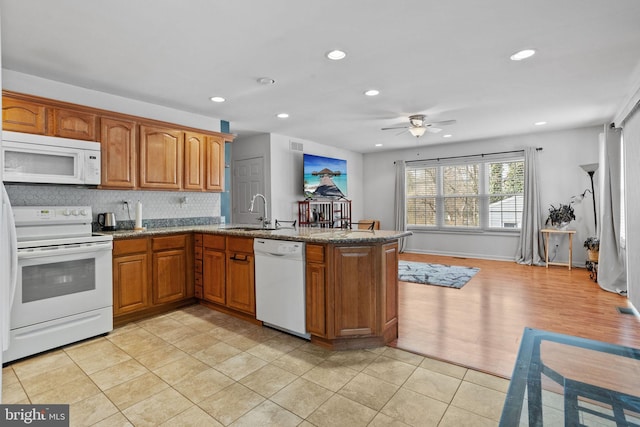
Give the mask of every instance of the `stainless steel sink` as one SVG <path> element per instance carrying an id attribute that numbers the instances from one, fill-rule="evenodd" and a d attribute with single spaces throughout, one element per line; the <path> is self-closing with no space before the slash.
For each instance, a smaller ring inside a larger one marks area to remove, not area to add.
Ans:
<path id="1" fill-rule="evenodd" d="M 237 227 L 231 226 L 233 227 L 226 227 L 225 230 L 249 231 L 270 231 L 277 230 L 274 228 L 251 227 L 241 226 Z"/>

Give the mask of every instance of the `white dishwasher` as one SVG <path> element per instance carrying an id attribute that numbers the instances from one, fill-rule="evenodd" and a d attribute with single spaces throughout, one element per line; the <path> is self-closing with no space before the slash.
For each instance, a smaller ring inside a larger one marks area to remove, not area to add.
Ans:
<path id="1" fill-rule="evenodd" d="M 305 302 L 305 258 L 304 243 L 290 241 L 254 238 L 255 274 L 256 318 L 265 324 L 307 339 L 311 337 L 306 331 Z"/>

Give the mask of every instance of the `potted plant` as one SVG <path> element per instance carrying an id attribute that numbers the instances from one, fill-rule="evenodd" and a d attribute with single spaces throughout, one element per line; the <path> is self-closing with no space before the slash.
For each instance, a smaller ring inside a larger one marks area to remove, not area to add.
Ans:
<path id="1" fill-rule="evenodd" d="M 599 256 L 599 239 L 596 237 L 589 237 L 584 241 L 584 246 L 587 250 L 587 260 L 591 262 L 598 262 Z"/>
<path id="2" fill-rule="evenodd" d="M 560 203 L 558 207 L 553 206 L 555 205 L 550 205 L 548 217 L 544 225 L 550 224 L 556 227 L 566 227 L 570 221 L 575 219 L 574 208 L 570 205 Z"/>

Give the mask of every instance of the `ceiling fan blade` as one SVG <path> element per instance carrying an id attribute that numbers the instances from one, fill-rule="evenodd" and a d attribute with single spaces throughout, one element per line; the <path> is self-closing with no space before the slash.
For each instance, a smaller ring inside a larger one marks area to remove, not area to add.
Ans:
<path id="1" fill-rule="evenodd" d="M 401 126 L 397 126 L 381 128 L 381 130 L 385 130 L 400 129 L 406 129 L 410 126 L 408 125 L 403 125 Z"/>
<path id="2" fill-rule="evenodd" d="M 442 131 L 442 129 L 440 128 L 432 127 L 430 126 L 426 128 L 427 132 L 432 133 L 438 133 Z"/>
<path id="3" fill-rule="evenodd" d="M 408 132 L 408 128 L 406 129 L 405 129 L 400 132 L 395 134 L 395 136 L 398 136 Z"/>
<path id="4" fill-rule="evenodd" d="M 445 126 L 454 124 L 458 121 L 454 120 L 444 120 L 446 121 L 442 121 L 426 123 L 425 126 L 434 126 L 432 125 L 441 126 Z"/>

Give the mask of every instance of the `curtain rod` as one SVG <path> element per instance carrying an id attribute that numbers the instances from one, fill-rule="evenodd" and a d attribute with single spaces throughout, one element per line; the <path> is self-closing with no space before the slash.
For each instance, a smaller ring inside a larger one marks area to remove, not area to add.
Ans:
<path id="1" fill-rule="evenodd" d="M 474 157 L 483 157 L 489 155 L 507 154 L 514 153 L 523 153 L 525 150 L 514 150 L 510 151 L 506 151 L 489 153 L 484 153 L 472 155 L 452 156 L 446 157 L 442 157 L 427 159 L 411 160 L 404 162 L 407 163 L 418 162 L 431 161 L 435 160 L 436 161 L 454 159 Z M 541 147 L 537 147 L 535 151 L 541 151 L 544 149 Z"/>

